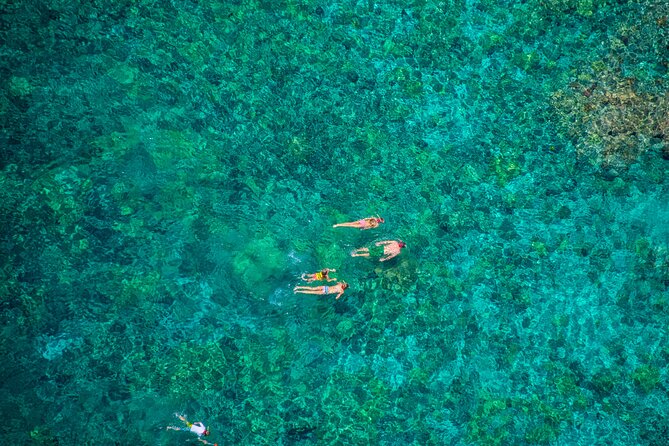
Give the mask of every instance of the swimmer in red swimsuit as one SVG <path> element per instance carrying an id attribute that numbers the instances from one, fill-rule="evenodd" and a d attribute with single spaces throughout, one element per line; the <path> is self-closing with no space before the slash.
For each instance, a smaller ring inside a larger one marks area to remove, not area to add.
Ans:
<path id="1" fill-rule="evenodd" d="M 365 230 L 374 228 L 378 227 L 380 223 L 384 223 L 385 221 L 382 217 L 377 216 L 375 217 L 370 217 L 358 220 L 353 222 L 349 222 L 341 223 L 333 225 L 333 228 L 340 227 L 350 227 L 357 228 L 361 230 Z"/>

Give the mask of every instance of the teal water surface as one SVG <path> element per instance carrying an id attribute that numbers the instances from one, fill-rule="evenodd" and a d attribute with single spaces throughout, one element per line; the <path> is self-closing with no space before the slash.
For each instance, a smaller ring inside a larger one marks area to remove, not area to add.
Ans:
<path id="1" fill-rule="evenodd" d="M 0 95 L 1 340 L 0 438 L 5 445 L 198 444 L 196 434 L 166 428 L 183 426 L 175 412 L 210 426 L 209 442 L 230 445 L 666 445 L 669 437 L 669 334 L 669 99 L 667 95 L 669 5 L 654 0 L 402 1 L 261 1 L 0 1 L 2 91 Z M 327 267 L 350 285 L 342 297 L 292 294 L 302 275 Z M 382 263 L 349 255 L 354 249 L 382 240 L 404 240 L 408 245 L 397 258 Z M 331 225 L 379 214 L 386 222 L 368 232 Z"/>

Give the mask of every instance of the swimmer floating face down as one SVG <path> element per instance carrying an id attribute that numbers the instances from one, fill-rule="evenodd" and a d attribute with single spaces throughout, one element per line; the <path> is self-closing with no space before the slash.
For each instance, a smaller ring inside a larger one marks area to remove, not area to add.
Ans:
<path id="1" fill-rule="evenodd" d="M 400 254 L 401 250 L 406 247 L 406 243 L 400 240 L 385 240 L 377 242 L 372 247 L 364 247 L 354 250 L 351 254 L 352 257 L 358 257 L 377 258 L 381 262 L 389 260 Z"/>
<path id="2" fill-rule="evenodd" d="M 349 286 L 347 283 L 342 281 L 332 286 L 296 286 L 293 291 L 296 295 L 298 293 L 305 294 L 314 294 L 321 295 L 336 294 L 336 299 L 338 299 L 342 296 L 344 292 Z"/>
<path id="3" fill-rule="evenodd" d="M 332 228 L 343 227 L 348 227 L 357 228 L 361 230 L 366 230 L 375 228 L 379 226 L 380 224 L 386 221 L 382 218 L 378 216 L 374 217 L 370 217 L 361 219 L 356 221 L 334 224 Z"/>

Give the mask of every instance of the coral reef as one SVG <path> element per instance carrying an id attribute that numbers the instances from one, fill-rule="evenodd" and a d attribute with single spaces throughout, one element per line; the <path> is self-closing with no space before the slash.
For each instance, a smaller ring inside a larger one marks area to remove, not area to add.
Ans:
<path id="1" fill-rule="evenodd" d="M 594 62 L 592 69 L 575 75 L 568 88 L 557 92 L 552 96 L 553 104 L 559 112 L 561 125 L 574 141 L 579 154 L 606 168 L 624 168 L 651 149 L 667 158 L 669 151 L 669 98 L 666 93 L 643 92 L 634 78 L 625 76 L 619 71 L 609 69 L 601 62 Z"/>

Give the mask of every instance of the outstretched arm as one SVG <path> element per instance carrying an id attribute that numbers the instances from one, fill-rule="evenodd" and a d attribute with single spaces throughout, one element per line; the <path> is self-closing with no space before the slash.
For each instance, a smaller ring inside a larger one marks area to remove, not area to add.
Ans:
<path id="1" fill-rule="evenodd" d="M 174 413 L 176 414 L 174 415 L 182 421 L 186 423 L 188 423 L 188 421 L 184 415 L 178 413 Z"/>
<path id="2" fill-rule="evenodd" d="M 398 255 L 398 253 L 394 253 L 385 256 L 378 260 L 381 262 L 386 261 L 393 258 Z"/>
<path id="3" fill-rule="evenodd" d="M 344 292 L 343 291 L 341 292 L 336 296 L 336 300 L 337 300 L 342 296 Z"/>

